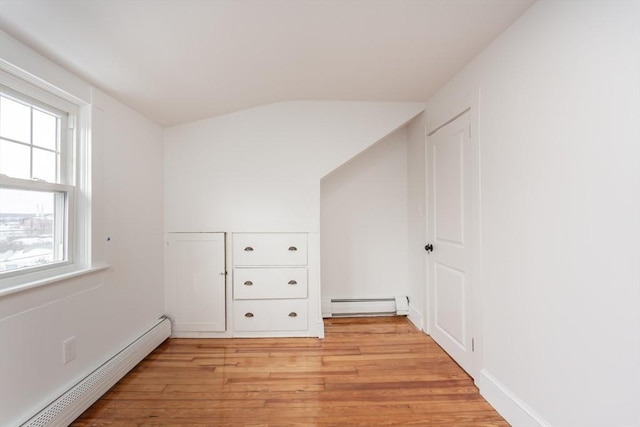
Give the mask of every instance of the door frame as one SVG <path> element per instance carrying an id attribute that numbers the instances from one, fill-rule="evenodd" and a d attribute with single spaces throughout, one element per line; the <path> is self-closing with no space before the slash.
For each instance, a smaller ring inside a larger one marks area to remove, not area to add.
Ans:
<path id="1" fill-rule="evenodd" d="M 429 215 L 429 184 L 427 180 L 430 172 L 428 142 L 430 133 L 442 126 L 465 110 L 469 109 L 469 120 L 471 128 L 470 145 L 470 163 L 465 172 L 469 173 L 471 178 L 471 212 L 469 238 L 470 242 L 470 262 L 469 277 L 471 281 L 472 296 L 471 301 L 471 311 L 472 315 L 470 328 L 474 343 L 474 350 L 472 354 L 472 365 L 470 374 L 477 385 L 482 367 L 482 297 L 483 293 L 482 274 L 481 195 L 481 134 L 482 130 L 480 124 L 481 90 L 479 88 L 470 94 L 454 101 L 445 101 L 435 108 L 427 108 L 426 112 L 427 122 L 425 129 L 425 192 L 426 210 L 425 214 L 426 228 L 426 240 L 431 232 L 431 219 Z M 429 311 L 431 306 L 429 298 L 432 293 L 431 273 L 428 269 L 430 265 L 425 261 L 426 280 L 425 305 L 425 332 L 430 335 L 432 330 L 431 317 Z"/>

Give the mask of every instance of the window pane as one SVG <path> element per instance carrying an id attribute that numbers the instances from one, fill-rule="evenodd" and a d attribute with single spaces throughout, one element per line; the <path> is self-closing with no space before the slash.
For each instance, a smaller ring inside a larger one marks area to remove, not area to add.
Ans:
<path id="1" fill-rule="evenodd" d="M 55 222 L 55 198 L 57 193 L 7 189 L 0 189 L 0 272 L 10 271 L 42 265 L 57 261 L 63 261 L 64 251 L 55 247 L 55 233 L 61 231 L 56 231 Z"/>
<path id="2" fill-rule="evenodd" d="M 0 136 L 26 143 L 30 143 L 30 136 L 31 122 L 30 107 L 1 96 L 0 103 Z"/>
<path id="3" fill-rule="evenodd" d="M 25 146 L 8 141 L 0 140 L 0 173 L 14 178 L 31 179 L 30 160 L 30 147 Z"/>
<path id="4" fill-rule="evenodd" d="M 33 151 L 33 177 L 42 180 L 50 182 L 57 182 L 56 169 L 57 155 L 52 152 L 34 148 Z"/>
<path id="5" fill-rule="evenodd" d="M 33 144 L 45 148 L 52 150 L 57 150 L 57 124 L 58 118 L 50 114 L 34 109 L 33 112 Z"/>

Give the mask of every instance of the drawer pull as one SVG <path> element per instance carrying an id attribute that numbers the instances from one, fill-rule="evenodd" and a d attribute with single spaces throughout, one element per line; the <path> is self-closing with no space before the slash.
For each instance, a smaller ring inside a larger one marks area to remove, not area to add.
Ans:
<path id="1" fill-rule="evenodd" d="M 253 282 L 251 281 L 246 281 L 245 280 L 244 285 L 248 286 L 252 286 L 253 284 Z"/>
<path id="2" fill-rule="evenodd" d="M 297 283 L 297 281 L 293 280 L 291 280 L 287 283 L 290 285 L 296 285 Z"/>
<path id="3" fill-rule="evenodd" d="M 293 318 L 297 317 L 297 313 L 295 312 L 290 312 L 288 316 Z"/>
<path id="4" fill-rule="evenodd" d="M 254 249 L 252 247 L 248 246 L 249 247 L 245 247 L 244 250 L 246 252 L 252 252 Z"/>
<path id="5" fill-rule="evenodd" d="M 248 318 L 250 318 L 254 317 L 254 314 L 250 312 L 246 312 L 244 316 Z"/>
<path id="6" fill-rule="evenodd" d="M 293 252 L 297 251 L 297 248 L 294 246 L 292 246 L 288 248 L 288 250 Z"/>

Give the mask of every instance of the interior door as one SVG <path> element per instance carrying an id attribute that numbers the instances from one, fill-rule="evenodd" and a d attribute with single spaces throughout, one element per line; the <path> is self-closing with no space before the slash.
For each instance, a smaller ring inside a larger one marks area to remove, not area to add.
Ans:
<path id="1" fill-rule="evenodd" d="M 428 252 L 428 292 L 429 332 L 433 339 L 464 369 L 473 376 L 472 339 L 471 331 L 472 313 L 472 293 L 470 275 L 471 246 L 470 239 L 471 208 L 470 155 L 470 114 L 468 111 L 439 129 L 427 138 L 427 178 L 428 230 L 429 242 L 425 248 Z"/>
<path id="2" fill-rule="evenodd" d="M 174 332 L 225 332 L 226 324 L 225 299 L 225 233 L 169 233 L 168 246 L 168 268 L 166 296 L 167 314 L 172 320 Z"/>

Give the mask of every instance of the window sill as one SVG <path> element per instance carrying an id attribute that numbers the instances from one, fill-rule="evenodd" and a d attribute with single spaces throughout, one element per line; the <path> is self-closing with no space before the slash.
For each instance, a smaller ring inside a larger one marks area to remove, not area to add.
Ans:
<path id="1" fill-rule="evenodd" d="M 107 264 L 102 264 L 79 270 L 78 270 L 39 280 L 32 281 L 27 283 L 9 287 L 5 289 L 0 289 L 0 298 L 12 294 L 24 291 L 30 289 L 78 277 L 90 274 L 108 269 L 111 266 Z"/>

